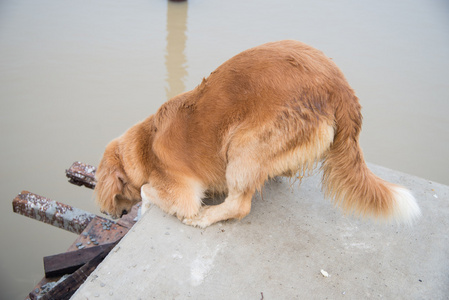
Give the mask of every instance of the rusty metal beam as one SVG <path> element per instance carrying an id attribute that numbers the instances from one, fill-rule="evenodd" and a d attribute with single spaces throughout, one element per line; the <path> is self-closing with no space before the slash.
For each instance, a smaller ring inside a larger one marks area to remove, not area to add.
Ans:
<path id="1" fill-rule="evenodd" d="M 14 212 L 24 215 L 67 230 L 79 234 L 79 235 L 68 251 L 72 251 L 94 247 L 117 242 L 128 232 L 137 221 L 138 209 L 142 203 L 136 204 L 131 211 L 116 222 L 101 217 L 61 203 L 24 191 L 13 200 L 13 208 Z M 41 299 L 42 295 L 46 294 L 52 298 L 53 294 L 59 297 L 62 295 L 56 293 L 61 293 L 66 296 L 70 297 L 67 290 L 74 292 L 87 276 L 86 269 L 87 267 L 91 268 L 95 266 L 94 259 L 86 264 L 64 281 L 58 284 L 56 282 L 59 277 L 49 278 L 43 278 L 35 287 L 26 299 Z M 96 167 L 80 162 L 74 162 L 70 168 L 66 170 L 66 176 L 70 179 L 69 182 L 76 185 L 91 188 L 95 188 L 96 182 L 95 177 Z M 56 285 L 56 288 L 50 292 L 47 291 L 51 289 Z"/>
<path id="2" fill-rule="evenodd" d="M 23 190 L 13 201 L 13 211 L 17 213 L 43 222 L 69 231 L 77 234 L 81 234 L 88 224 L 93 220 L 96 215 L 77 208 L 72 207 L 72 206 L 57 202 L 41 196 Z"/>
<path id="3" fill-rule="evenodd" d="M 81 249 L 86 249 L 116 242 L 122 238 L 130 229 L 112 221 L 98 216 L 96 216 L 89 224 L 68 249 L 67 251 L 75 251 Z M 59 277 L 51 278 L 46 278 L 44 277 L 34 288 L 30 295 L 24 300 L 36 299 L 46 293 L 52 288 Z M 125 216 L 131 215 L 133 212 L 137 212 L 137 208 L 131 211 L 131 213 Z M 129 221 L 129 225 L 136 223 Z"/>
<path id="4" fill-rule="evenodd" d="M 96 182 L 95 175 L 96 167 L 78 161 L 74 162 L 70 168 L 66 170 L 66 175 L 69 179 L 69 182 L 76 185 L 81 186 L 83 185 L 89 188 L 95 188 Z"/>

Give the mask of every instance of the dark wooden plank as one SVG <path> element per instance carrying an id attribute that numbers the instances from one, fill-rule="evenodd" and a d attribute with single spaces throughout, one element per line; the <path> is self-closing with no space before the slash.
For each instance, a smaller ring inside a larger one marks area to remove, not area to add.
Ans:
<path id="1" fill-rule="evenodd" d="M 39 299 L 43 300 L 54 299 L 62 299 L 60 300 L 70 299 L 70 298 L 87 278 L 104 259 L 113 248 L 120 240 L 110 244 L 99 254 L 60 283 L 57 285 L 50 291 L 43 295 Z M 30 293 L 30 298 L 33 299 L 32 296 Z"/>
<path id="2" fill-rule="evenodd" d="M 43 257 L 45 277 L 48 278 L 70 274 L 74 272 L 96 256 L 102 252 L 112 244 L 110 243 L 93 247 L 80 249 L 81 250 L 72 251 L 50 256 Z"/>

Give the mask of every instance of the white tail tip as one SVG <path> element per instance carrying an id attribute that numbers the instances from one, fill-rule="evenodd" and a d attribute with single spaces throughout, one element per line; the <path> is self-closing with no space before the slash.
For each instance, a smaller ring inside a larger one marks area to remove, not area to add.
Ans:
<path id="1" fill-rule="evenodd" d="M 395 185 L 391 187 L 391 192 L 393 193 L 395 204 L 394 202 L 392 217 L 398 224 L 403 223 L 411 226 L 421 215 L 421 211 L 414 197 L 409 190 L 403 187 Z"/>

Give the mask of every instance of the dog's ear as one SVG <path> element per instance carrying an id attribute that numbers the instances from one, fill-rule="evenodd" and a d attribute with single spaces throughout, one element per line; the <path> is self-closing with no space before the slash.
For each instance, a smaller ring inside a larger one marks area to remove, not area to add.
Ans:
<path id="1" fill-rule="evenodd" d="M 115 199 L 116 195 L 120 195 L 122 193 L 124 185 L 124 175 L 120 171 L 114 170 L 103 174 L 99 174 L 98 179 L 95 190 L 97 197 L 97 202 L 100 206 L 101 211 L 111 213 L 109 214 L 114 214 L 116 207 L 116 203 Z"/>
<path id="2" fill-rule="evenodd" d="M 120 160 L 118 153 L 118 143 L 113 140 L 107 147 L 96 172 L 97 183 L 95 189 L 97 203 L 100 207 L 101 211 L 113 214 L 115 213 L 115 201 L 114 199 L 116 194 L 121 194 L 123 190 L 125 177 L 124 173 L 122 170 Z"/>

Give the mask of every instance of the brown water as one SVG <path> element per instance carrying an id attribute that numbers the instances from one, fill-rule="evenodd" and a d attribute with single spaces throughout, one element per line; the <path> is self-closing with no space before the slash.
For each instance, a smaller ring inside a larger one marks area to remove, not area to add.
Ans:
<path id="1" fill-rule="evenodd" d="M 0 98 L 2 219 L 1 224 L 1 299 L 23 299 L 43 275 L 42 257 L 65 251 L 76 237 L 72 234 L 12 213 L 11 200 L 23 189 L 100 214 L 92 201 L 92 191 L 67 184 L 64 172 L 75 159 L 97 165 L 107 142 L 122 133 L 133 124 L 154 112 L 167 98 L 194 87 L 223 61 L 245 49 L 265 42 L 289 38 L 304 41 L 322 50 L 339 65 L 356 91 L 363 105 L 364 123 L 361 140 L 367 161 L 449 185 L 449 118 L 449 7 L 445 1 L 316 1 L 221 1 L 217 0 L 170 3 L 163 1 L 109 1 L 3 0 L 0 4 Z"/>

